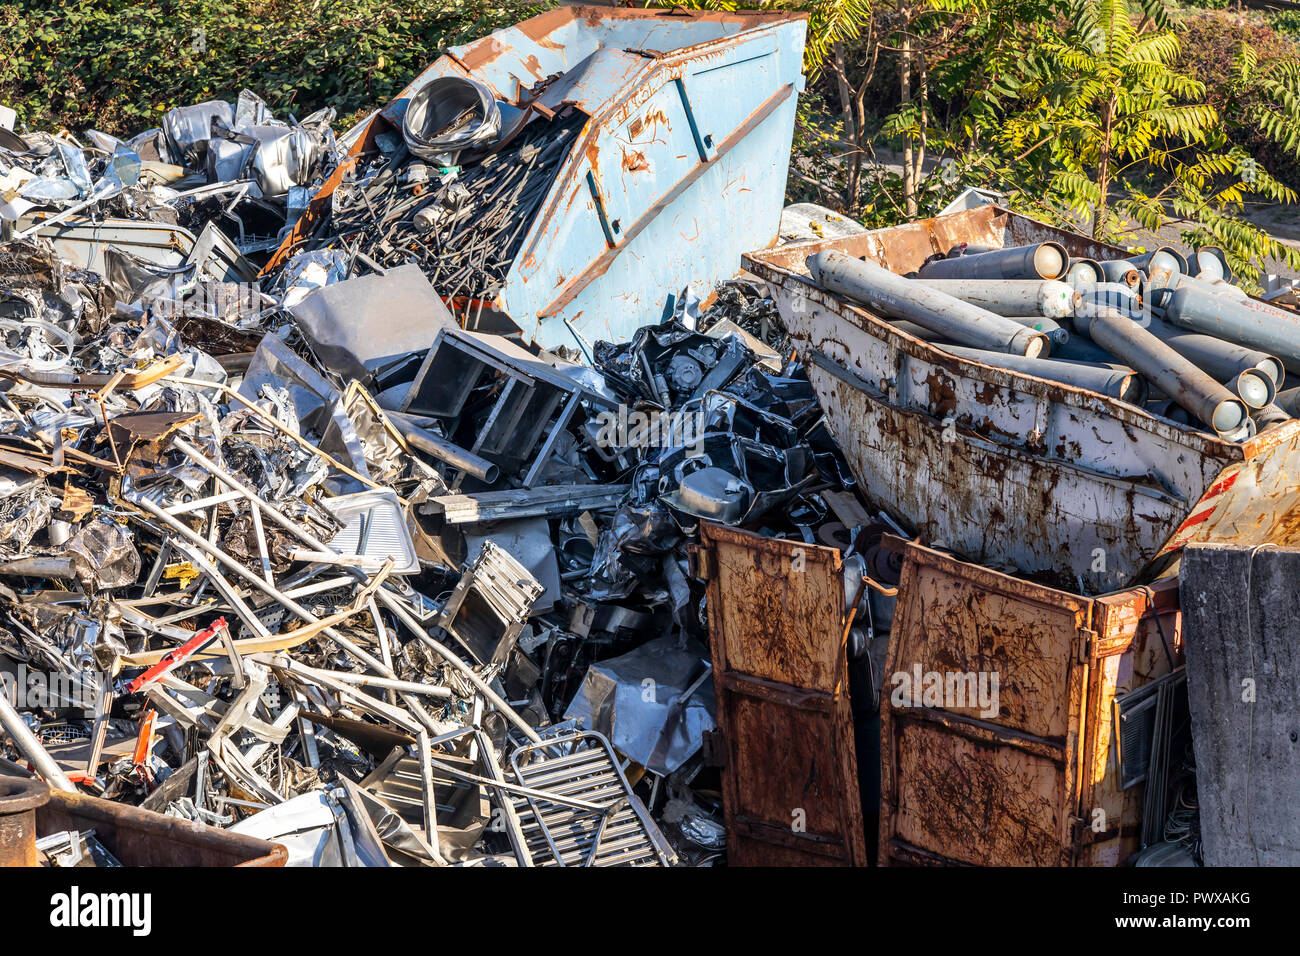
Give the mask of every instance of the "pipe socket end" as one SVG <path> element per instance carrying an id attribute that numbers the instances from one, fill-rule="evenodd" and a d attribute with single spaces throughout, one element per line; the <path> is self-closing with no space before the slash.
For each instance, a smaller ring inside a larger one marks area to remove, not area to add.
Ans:
<path id="1" fill-rule="evenodd" d="M 1063 246 L 1054 242 L 1044 242 L 1037 246 L 1034 253 L 1034 266 L 1039 275 L 1045 279 L 1060 279 L 1069 271 L 1069 256 Z"/>
<path id="2" fill-rule="evenodd" d="M 1247 408 L 1241 400 L 1235 398 L 1222 400 L 1214 409 L 1209 424 L 1220 436 L 1226 437 L 1231 433 L 1237 430 L 1248 418 Z"/>
<path id="3" fill-rule="evenodd" d="M 1021 354 L 1029 358 L 1046 358 L 1050 352 L 1050 341 L 1047 335 L 1041 332 L 1026 328 L 1014 336 L 1011 341 L 1009 351 L 1015 354 Z"/>
<path id="4" fill-rule="evenodd" d="M 1239 373 L 1232 383 L 1232 389 L 1243 402 L 1252 409 L 1263 409 L 1272 403 L 1276 393 L 1275 385 L 1269 375 L 1258 369 L 1246 369 Z"/>

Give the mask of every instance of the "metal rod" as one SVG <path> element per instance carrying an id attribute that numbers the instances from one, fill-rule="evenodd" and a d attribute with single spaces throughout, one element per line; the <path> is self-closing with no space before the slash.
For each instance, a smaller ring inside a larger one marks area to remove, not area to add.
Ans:
<path id="1" fill-rule="evenodd" d="M 1277 356 L 1289 370 L 1300 373 L 1300 313 L 1282 309 L 1248 298 L 1237 302 L 1224 295 L 1207 294 L 1189 286 L 1179 286 L 1164 303 L 1165 319 L 1183 328 L 1212 335 Z"/>
<path id="2" fill-rule="evenodd" d="M 78 792 L 61 768 L 40 742 L 8 699 L 8 695 L 0 691 L 0 723 L 9 734 L 18 748 L 32 764 L 36 771 L 48 784 L 66 792 L 73 793 Z"/>
<path id="3" fill-rule="evenodd" d="M 157 518 L 183 537 L 205 551 L 222 565 L 300 617 L 309 624 L 317 624 L 320 620 L 308 610 L 226 554 L 186 526 L 168 515 L 147 499 L 128 495 L 125 500 Z M 322 631 L 347 652 L 386 676 L 396 676 L 382 664 L 331 626 Z M 436 726 L 433 721 L 419 706 L 407 698 L 408 705 L 412 705 L 412 713 L 428 726 Z"/>
<path id="4" fill-rule="evenodd" d="M 398 412 L 387 412 L 388 416 L 407 442 L 413 447 L 459 470 L 467 473 L 489 484 L 495 483 L 500 473 L 497 465 L 419 426 L 406 415 Z"/>
<path id="5" fill-rule="evenodd" d="M 374 595 L 411 630 L 415 636 L 464 674 L 478 690 L 531 740 L 538 741 L 540 737 L 476 672 L 449 649 L 431 638 L 424 629 L 388 591 L 381 589 Z M 275 523 L 313 548 L 323 551 L 328 550 L 325 545 L 299 527 L 265 502 L 237 478 L 205 457 L 200 451 L 179 438 L 173 438 L 173 445 L 189 458 L 202 466 L 228 485 L 241 491 Z M 347 650 L 386 676 L 395 677 L 391 672 L 385 674 L 383 664 L 351 644 L 331 629 L 325 632 Z M 233 567 L 264 590 L 268 585 L 232 559 L 228 559 Z M 273 595 L 297 614 L 307 619 L 308 611 L 291 602 L 286 602 L 278 592 Z M 363 571 L 352 569 L 355 576 L 365 578 Z M 178 527 L 188 531 L 183 524 L 170 519 Z"/>
<path id="6" fill-rule="evenodd" d="M 1183 357 L 1145 328 L 1111 308 L 1085 306 L 1075 320 L 1076 328 L 1114 356 L 1130 363 L 1173 400 L 1207 424 L 1220 436 L 1233 440 L 1244 437 L 1243 428 L 1249 425 L 1248 410 L 1244 403 L 1208 374 Z"/>
<path id="7" fill-rule="evenodd" d="M 1285 374 L 1285 368 L 1280 359 L 1263 351 L 1247 348 L 1211 335 L 1193 332 L 1152 318 L 1145 326 L 1153 334 L 1170 345 L 1176 351 L 1219 380 L 1227 380 L 1248 369 L 1262 370 L 1275 384 L 1280 384 Z"/>
<path id="8" fill-rule="evenodd" d="M 938 347 L 963 358 L 1089 390 L 1139 406 L 1145 399 L 1146 386 L 1142 379 L 1131 370 L 1121 371 L 1107 366 L 1052 359 L 1039 359 L 945 344 Z"/>
<path id="9" fill-rule="evenodd" d="M 1099 263 L 1104 277 L 1104 281 L 1108 283 L 1116 283 L 1126 285 L 1132 288 L 1136 288 L 1140 281 L 1139 271 L 1130 263 L 1123 260 L 1106 260 Z"/>
<path id="10" fill-rule="evenodd" d="M 1053 318 L 1072 316 L 1080 297 L 1069 283 L 1056 280 L 1038 280 L 937 279 L 921 278 L 916 282 L 996 314 L 1009 317 L 1039 314 Z"/>
<path id="11" fill-rule="evenodd" d="M 1141 271 L 1149 274 L 1156 269 L 1162 269 L 1181 274 L 1187 273 L 1188 269 L 1186 259 L 1170 246 L 1163 246 L 1139 255 L 1130 257 L 1124 261 Z"/>

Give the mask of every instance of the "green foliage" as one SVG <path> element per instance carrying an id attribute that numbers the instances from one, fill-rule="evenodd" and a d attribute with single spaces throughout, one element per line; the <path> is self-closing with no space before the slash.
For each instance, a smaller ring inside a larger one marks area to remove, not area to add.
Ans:
<path id="1" fill-rule="evenodd" d="M 116 0 L 10 0 L 0 5 L 0 101 L 11 105 L 30 128 L 95 128 L 122 135 L 153 126 L 165 109 L 213 98 L 234 99 L 245 86 L 262 96 L 277 113 L 303 116 L 324 105 L 335 106 L 344 124 L 392 98 L 447 46 L 463 43 L 547 8 L 552 4 L 502 0 L 161 0 L 148 4 Z"/>
<path id="2" fill-rule="evenodd" d="M 1172 174 L 1180 167 L 1177 151 L 1203 143 L 1218 119 L 1215 109 L 1202 101 L 1204 86 L 1200 82 L 1169 67 L 1180 51 L 1176 34 L 1163 28 L 1141 34 L 1125 0 L 1097 0 L 1070 5 L 1068 28 L 1059 34 L 1045 31 L 1036 44 L 1036 55 L 1026 61 L 1013 81 L 1015 88 L 1005 119 L 990 132 L 996 153 L 1026 160 L 1038 183 L 1045 179 L 1049 195 L 1064 207 L 1089 217 L 1095 237 L 1113 239 L 1119 227 L 1108 198 L 1113 184 L 1128 187 L 1127 175 L 1155 167 Z"/>
<path id="3" fill-rule="evenodd" d="M 979 85 L 970 64 L 965 80 L 978 87 L 959 119 L 946 131 L 945 149 L 962 157 L 961 172 L 971 182 L 1007 192 L 1013 207 L 1074 229 L 1087 225 L 1098 238 L 1123 244 L 1141 227 L 1152 231 L 1171 224 L 1181 227 L 1185 242 L 1221 244 L 1237 272 L 1250 281 L 1263 259 L 1274 256 L 1300 268 L 1300 255 L 1238 217 L 1247 201 L 1294 202 L 1297 195 L 1231 137 L 1236 124 L 1250 122 L 1277 147 L 1291 155 L 1300 141 L 1300 90 L 1295 60 L 1272 63 L 1261 73 L 1262 61 L 1244 43 L 1220 99 L 1223 111 L 1207 98 L 1206 84 L 1180 63 L 1181 44 L 1169 18 L 1147 1 L 1098 0 L 1061 4 L 1062 19 L 1040 19 L 997 52 L 986 83 Z"/>
<path id="4" fill-rule="evenodd" d="M 1300 11 L 1294 10 L 1286 10 L 1284 11 L 1268 11 L 1268 19 L 1273 29 L 1281 34 L 1300 39 Z"/>
<path id="5" fill-rule="evenodd" d="M 842 165 L 836 164 L 835 159 L 842 150 L 843 125 L 838 113 L 832 110 L 818 87 L 810 86 L 797 102 L 789 182 L 787 188 L 787 199 L 791 202 L 815 202 L 823 205 L 834 204 L 836 195 L 844 188 L 844 171 Z"/>
<path id="6" fill-rule="evenodd" d="M 1300 186 L 1300 42 L 1277 31 L 1261 17 L 1246 18 L 1229 13 L 1199 13 L 1181 20 L 1179 26 L 1183 49 L 1179 59 L 1179 68 L 1200 78 L 1207 86 L 1207 101 L 1217 108 L 1231 143 L 1241 147 L 1273 175 L 1293 188 Z"/>

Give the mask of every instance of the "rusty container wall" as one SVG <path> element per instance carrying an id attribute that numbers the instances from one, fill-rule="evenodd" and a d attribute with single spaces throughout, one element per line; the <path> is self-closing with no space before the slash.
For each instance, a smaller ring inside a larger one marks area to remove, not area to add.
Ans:
<path id="1" fill-rule="evenodd" d="M 119 862 L 128 867 L 283 867 L 288 857 L 287 850 L 279 844 L 95 797 L 51 790 L 50 801 L 38 809 L 36 820 L 37 834 L 42 837 L 65 830 L 94 830 L 96 837 Z"/>
<path id="2" fill-rule="evenodd" d="M 898 274 L 912 272 L 928 257 L 960 243 L 998 247 L 1053 240 L 1074 255 L 1106 259 L 1124 252 L 993 206 L 984 207 L 844 238 L 791 244 L 744 256 L 744 266 L 768 282 L 835 436 L 868 499 L 921 538 L 981 563 L 1008 564 L 1027 574 L 1058 573 L 1061 586 L 1090 594 L 1106 593 L 1175 573 L 1177 554 L 1189 541 L 1300 544 L 1300 421 L 1289 422 L 1238 444 L 1155 417 L 1142 409 L 1092 392 L 957 358 L 814 284 L 803 265 L 808 255 L 830 248 L 877 262 Z"/>
<path id="3" fill-rule="evenodd" d="M 730 866 L 811 866 L 867 864 L 848 687 L 847 650 L 848 628 L 840 554 L 836 549 L 764 537 L 704 521 L 699 545 L 693 552 L 696 575 L 707 581 L 707 599 L 719 731 L 724 742 L 722 777 Z"/>
<path id="4" fill-rule="evenodd" d="M 586 351 L 595 340 L 625 341 L 641 325 L 660 321 L 686 285 L 697 282 L 703 291 L 736 274 L 742 252 L 777 242 L 798 93 L 803 90 L 802 61 L 807 14 L 782 11 L 698 11 L 569 6 L 552 10 L 470 43 L 448 49 L 374 118 L 352 148 L 353 158 L 373 144 L 375 133 L 400 126 L 411 97 L 433 79 L 445 76 L 470 77 L 488 86 L 500 103 L 558 113 L 571 106 L 588 117 L 525 236 L 498 295 L 485 311 L 519 327 L 525 338 L 551 350 L 561 345 Z M 344 173 L 341 166 L 326 182 L 271 264 L 283 261 L 312 224 L 319 221 Z"/>
<path id="5" fill-rule="evenodd" d="M 895 538 L 886 542 L 905 556 L 882 696 L 882 794 L 880 854 L 881 865 L 932 864 L 1058 866 L 1120 865 L 1139 848 L 1144 783 L 1122 790 L 1113 749 L 1113 699 L 1166 674 L 1182 661 L 1176 581 L 1090 599 L 1028 582 Z M 913 706 L 896 674 L 997 674 L 997 714 L 948 699 L 935 706 Z"/>

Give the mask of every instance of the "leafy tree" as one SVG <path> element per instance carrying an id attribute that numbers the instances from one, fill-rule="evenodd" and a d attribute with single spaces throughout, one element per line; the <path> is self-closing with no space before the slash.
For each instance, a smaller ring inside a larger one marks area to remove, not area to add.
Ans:
<path id="1" fill-rule="evenodd" d="M 1040 23 L 993 83 L 975 97 L 962 128 L 968 147 L 966 165 L 1009 193 L 1012 204 L 1049 220 L 1089 228 L 1094 237 L 1118 243 L 1130 238 L 1139 226 L 1154 230 L 1169 224 L 1182 225 L 1185 242 L 1222 245 L 1235 269 L 1250 278 L 1264 258 L 1277 257 L 1300 266 L 1300 255 L 1237 216 L 1249 196 L 1276 202 L 1293 202 L 1297 196 L 1230 139 L 1223 115 L 1207 102 L 1204 83 L 1174 67 L 1181 46 L 1159 4 L 1131 5 L 1125 0 L 1067 3 L 1062 24 Z M 1257 107 L 1262 128 L 1283 143 L 1295 143 L 1299 101 L 1287 85 L 1293 74 L 1281 66 L 1257 85 L 1270 95 Z M 1241 70 L 1248 76 L 1249 50 L 1244 50 Z"/>

